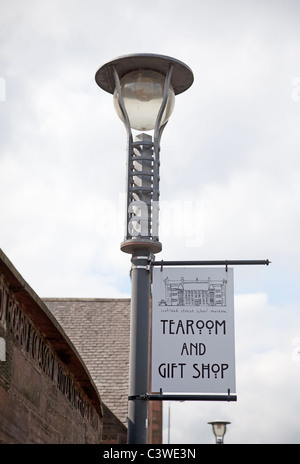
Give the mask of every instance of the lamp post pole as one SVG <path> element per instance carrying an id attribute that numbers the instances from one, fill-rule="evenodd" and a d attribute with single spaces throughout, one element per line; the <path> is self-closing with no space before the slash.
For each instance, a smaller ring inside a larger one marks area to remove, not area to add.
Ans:
<path id="1" fill-rule="evenodd" d="M 148 426 L 147 422 L 148 414 L 148 404 L 146 400 L 141 400 L 136 397 L 142 396 L 148 391 L 149 381 L 149 367 L 148 363 L 149 355 L 149 322 L 150 288 L 149 252 L 146 248 L 133 253 L 132 258 L 131 283 L 131 311 L 130 334 L 129 392 L 128 415 L 128 443 L 134 444 L 147 443 L 147 436 Z M 141 250 L 143 254 L 139 254 Z"/>
<path id="2" fill-rule="evenodd" d="M 158 235 L 158 224 L 160 145 L 161 136 L 174 107 L 175 95 L 186 91 L 193 84 L 193 74 L 189 67 L 174 58 L 151 54 L 135 54 L 118 58 L 102 66 L 96 73 L 96 82 L 102 89 L 114 95 L 114 105 L 119 116 L 125 125 L 127 133 L 127 201 L 125 238 L 121 245 L 121 251 L 131 254 L 131 289 L 130 350 L 128 419 L 128 444 L 147 444 L 148 403 L 143 397 L 148 392 L 149 384 L 149 323 L 151 264 L 152 255 L 161 251 L 162 247 Z M 133 139 L 132 130 L 144 131 Z M 153 130 L 153 136 L 146 133 Z"/>

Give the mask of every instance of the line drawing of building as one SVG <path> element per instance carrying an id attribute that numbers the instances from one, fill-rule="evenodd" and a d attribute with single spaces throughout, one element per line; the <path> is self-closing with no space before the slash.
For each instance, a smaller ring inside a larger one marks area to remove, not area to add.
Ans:
<path id="1" fill-rule="evenodd" d="M 204 280 L 200 280 L 197 278 L 194 280 L 185 280 L 182 276 L 180 280 L 170 280 L 167 276 L 164 280 L 165 288 L 165 299 L 163 299 L 159 302 L 159 306 L 226 306 L 226 287 L 227 281 L 226 279 L 218 280 L 214 280 L 209 277 Z"/>

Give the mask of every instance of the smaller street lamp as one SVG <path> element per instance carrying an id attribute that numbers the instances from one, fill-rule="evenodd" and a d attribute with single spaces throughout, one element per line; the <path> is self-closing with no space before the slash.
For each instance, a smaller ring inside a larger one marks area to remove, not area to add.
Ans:
<path id="1" fill-rule="evenodd" d="M 216 444 L 224 444 L 224 436 L 226 432 L 226 428 L 227 424 L 230 424 L 230 422 L 224 421 L 213 421 L 207 423 L 212 425 L 212 429 L 216 439 Z"/>

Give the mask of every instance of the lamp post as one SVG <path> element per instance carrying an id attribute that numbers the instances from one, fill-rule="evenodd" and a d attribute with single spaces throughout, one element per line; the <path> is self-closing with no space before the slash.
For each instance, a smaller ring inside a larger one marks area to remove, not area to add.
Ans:
<path id="1" fill-rule="evenodd" d="M 189 67 L 177 59 L 155 54 L 134 54 L 120 57 L 105 64 L 97 71 L 95 78 L 98 85 L 104 90 L 112 94 L 115 108 L 127 131 L 127 179 L 126 224 L 125 238 L 121 245 L 121 250 L 132 255 L 131 286 L 130 357 L 128 419 L 128 444 L 147 443 L 147 401 L 142 399 L 148 390 L 149 360 L 149 317 L 150 295 L 150 267 L 152 255 L 161 251 L 162 247 L 158 235 L 159 187 L 160 143 L 162 133 L 174 108 L 175 96 L 187 90 L 193 84 L 193 74 Z M 133 130 L 143 131 L 133 139 Z"/>
<path id="2" fill-rule="evenodd" d="M 216 439 L 216 444 L 224 444 L 224 436 L 226 432 L 227 425 L 231 423 L 230 422 L 224 421 L 213 421 L 207 423 L 212 425 L 212 429 Z"/>

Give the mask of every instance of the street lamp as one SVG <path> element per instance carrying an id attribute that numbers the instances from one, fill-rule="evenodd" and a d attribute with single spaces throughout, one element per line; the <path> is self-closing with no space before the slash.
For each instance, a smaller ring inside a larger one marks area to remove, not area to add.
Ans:
<path id="1" fill-rule="evenodd" d="M 95 78 L 98 85 L 104 90 L 112 94 L 114 106 L 127 131 L 127 179 L 126 224 L 125 238 L 121 244 L 121 250 L 132 255 L 131 279 L 132 283 L 131 299 L 130 349 L 129 395 L 128 416 L 128 443 L 147 443 L 147 401 L 141 399 L 148 391 L 149 355 L 149 316 L 150 294 L 150 265 L 152 255 L 161 251 L 162 247 L 158 235 L 159 187 L 160 143 L 162 133 L 174 108 L 175 96 L 187 90 L 193 84 L 193 74 L 189 67 L 180 61 L 171 57 L 153 54 L 133 54 L 117 58 L 103 65 L 97 72 Z M 143 131 L 133 139 L 133 130 Z"/>
<path id="2" fill-rule="evenodd" d="M 207 423 L 212 425 L 212 429 L 216 439 L 216 444 L 224 444 L 224 436 L 226 432 L 226 426 L 231 423 L 230 422 L 224 421 L 213 421 Z"/>

